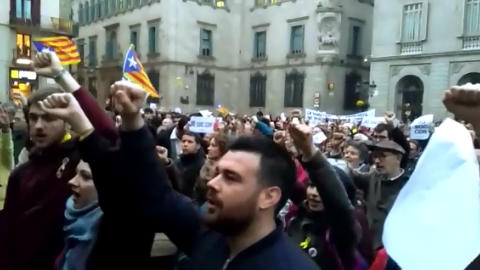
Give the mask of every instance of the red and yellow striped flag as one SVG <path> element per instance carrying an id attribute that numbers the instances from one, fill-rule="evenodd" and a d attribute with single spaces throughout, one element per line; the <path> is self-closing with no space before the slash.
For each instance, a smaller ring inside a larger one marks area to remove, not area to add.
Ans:
<path id="1" fill-rule="evenodd" d="M 47 38 L 42 38 L 34 40 L 33 44 L 38 52 L 51 51 L 55 52 L 60 61 L 63 65 L 70 65 L 77 64 L 81 62 L 81 58 L 77 48 L 73 41 L 66 37 L 51 37 Z"/>

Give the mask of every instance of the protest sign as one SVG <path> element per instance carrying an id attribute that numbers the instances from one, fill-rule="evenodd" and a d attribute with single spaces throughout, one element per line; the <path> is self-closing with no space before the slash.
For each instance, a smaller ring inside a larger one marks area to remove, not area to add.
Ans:
<path id="1" fill-rule="evenodd" d="M 480 205 L 479 201 L 480 187 L 479 166 L 469 132 L 460 124 L 450 119 L 446 119 L 430 139 L 429 143 L 419 160 L 415 169 L 409 180 L 400 192 L 384 223 L 383 243 L 388 254 L 403 269 L 413 270 L 436 269 L 463 270 L 480 254 Z"/>
<path id="2" fill-rule="evenodd" d="M 365 127 L 371 129 L 375 128 L 379 123 L 385 123 L 385 118 L 383 117 L 364 117 L 362 121 L 360 126 Z"/>
<path id="3" fill-rule="evenodd" d="M 200 133 L 213 133 L 216 120 L 216 118 L 212 117 L 204 117 L 195 116 L 191 117 L 189 129 L 191 132 Z"/>
<path id="4" fill-rule="evenodd" d="M 425 115 L 418 118 L 413 121 L 410 126 L 410 138 L 416 140 L 425 140 L 429 138 L 430 136 L 430 127 L 433 121 L 434 116 L 435 115 L 431 114 L 429 115 Z"/>

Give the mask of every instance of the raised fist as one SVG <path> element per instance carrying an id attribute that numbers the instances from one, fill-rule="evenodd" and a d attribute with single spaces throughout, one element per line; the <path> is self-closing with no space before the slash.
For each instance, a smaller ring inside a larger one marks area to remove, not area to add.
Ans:
<path id="1" fill-rule="evenodd" d="M 288 128 L 289 134 L 297 150 L 299 150 L 303 153 L 304 157 L 310 158 L 316 150 L 313 144 L 313 132 L 312 128 L 304 124 L 299 124 L 291 123 Z"/>
<path id="2" fill-rule="evenodd" d="M 43 101 L 39 101 L 38 103 L 42 110 L 48 114 L 53 115 L 65 121 L 70 124 L 72 130 L 78 134 L 82 134 L 87 130 L 92 128 L 92 125 L 84 113 L 80 106 L 78 102 L 72 94 L 68 93 L 56 93 L 49 96 L 45 99 Z"/>
<path id="3" fill-rule="evenodd" d="M 447 110 L 462 120 L 471 123 L 476 131 L 478 132 L 478 128 L 480 127 L 480 84 L 476 84 L 474 85 L 469 83 L 461 86 L 453 86 L 448 90 L 444 94 L 443 102 Z"/>
<path id="4" fill-rule="evenodd" d="M 32 67 L 35 72 L 39 75 L 46 77 L 53 78 L 59 75 L 64 70 L 57 56 L 54 52 L 38 52 L 33 58 L 32 63 Z"/>
<path id="5" fill-rule="evenodd" d="M 111 86 L 110 93 L 112 97 L 114 107 L 116 111 L 120 114 L 122 119 L 122 123 L 121 128 L 125 130 L 134 130 L 138 129 L 142 127 L 144 123 L 141 114 L 141 110 L 147 97 L 146 91 L 139 86 L 135 84 L 128 81 L 117 81 Z"/>

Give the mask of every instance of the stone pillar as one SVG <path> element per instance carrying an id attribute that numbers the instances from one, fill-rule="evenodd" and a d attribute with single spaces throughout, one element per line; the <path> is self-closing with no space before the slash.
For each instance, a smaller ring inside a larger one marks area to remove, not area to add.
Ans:
<path id="1" fill-rule="evenodd" d="M 321 83 L 320 93 L 321 95 L 321 105 L 320 110 L 325 111 L 330 111 L 337 108 L 330 108 L 329 104 L 334 105 L 338 102 L 332 102 L 337 89 L 331 90 L 328 89 L 328 84 L 331 82 L 329 77 L 332 65 L 338 60 L 339 52 L 339 46 L 341 26 L 342 8 L 339 4 L 339 0 L 321 0 L 316 9 L 317 17 L 319 47 L 317 53 L 317 61 L 321 63 L 320 79 Z"/>

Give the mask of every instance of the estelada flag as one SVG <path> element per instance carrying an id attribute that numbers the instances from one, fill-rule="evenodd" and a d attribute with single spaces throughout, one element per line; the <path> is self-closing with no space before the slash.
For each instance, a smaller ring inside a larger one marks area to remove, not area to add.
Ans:
<path id="1" fill-rule="evenodd" d="M 33 41 L 33 44 L 37 51 L 37 52 L 41 52 L 50 51 L 55 52 L 60 61 L 62 65 L 70 65 L 77 64 L 81 62 L 81 58 L 77 48 L 73 41 L 66 37 L 60 37 L 56 37 L 40 38 Z"/>

